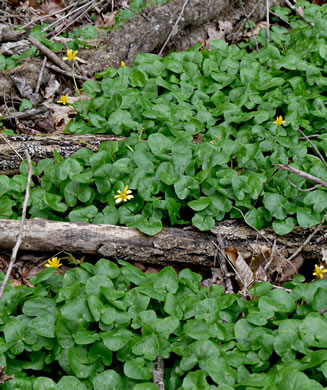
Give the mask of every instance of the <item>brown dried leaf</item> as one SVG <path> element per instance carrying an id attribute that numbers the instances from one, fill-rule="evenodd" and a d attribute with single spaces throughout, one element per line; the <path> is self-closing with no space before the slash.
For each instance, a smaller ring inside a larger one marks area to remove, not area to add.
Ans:
<path id="1" fill-rule="evenodd" d="M 247 289 L 253 281 L 253 273 L 251 269 L 246 262 L 241 254 L 239 254 L 236 261 L 235 268 L 237 272 L 236 276 L 238 276 L 236 278 L 239 284 L 242 289 Z"/>
<path id="2" fill-rule="evenodd" d="M 236 261 L 238 257 L 238 252 L 236 248 L 234 247 L 229 247 L 225 248 L 225 254 L 229 260 L 233 265 L 235 268 L 236 266 Z"/>
<path id="3" fill-rule="evenodd" d="M 303 264 L 303 260 L 304 260 L 301 254 L 300 254 L 294 258 L 291 262 L 285 262 L 285 260 L 280 260 L 282 261 L 281 266 L 279 271 L 279 275 L 277 279 L 278 282 L 283 282 L 291 280 L 295 274 L 297 274 L 299 269 Z"/>

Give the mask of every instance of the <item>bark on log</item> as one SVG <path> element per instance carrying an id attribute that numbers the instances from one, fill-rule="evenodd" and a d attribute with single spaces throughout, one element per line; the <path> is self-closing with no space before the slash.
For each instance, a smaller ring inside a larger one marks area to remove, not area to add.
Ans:
<path id="1" fill-rule="evenodd" d="M 172 30 L 183 8 L 183 13 L 174 31 L 172 41 L 177 43 L 194 32 L 195 41 L 191 39 L 186 47 L 181 47 L 180 51 L 208 38 L 208 27 L 217 27 L 220 22 L 229 21 L 234 26 L 245 17 L 239 0 L 188 0 L 175 0 L 158 7 L 147 7 L 141 14 L 137 15 L 126 24 L 118 30 L 113 30 L 105 37 L 104 46 L 97 54 L 93 51 L 88 54 L 84 53 L 82 58 L 89 61 L 82 67 L 88 76 L 101 71 L 108 66 L 108 60 L 113 67 L 119 67 L 121 59 L 129 65 L 133 63 L 137 54 L 141 52 L 150 53 L 158 53 Z M 250 19 L 256 22 L 265 18 L 265 2 L 259 4 L 257 0 L 245 0 L 244 4 L 248 14 L 255 9 Z M 275 5 L 276 1 L 272 1 L 269 6 Z M 167 47 L 168 51 L 172 49 L 171 45 Z"/>
<path id="2" fill-rule="evenodd" d="M 236 221 L 226 221 L 218 223 L 211 232 L 200 232 L 190 228 L 164 228 L 162 232 L 153 237 L 146 236 L 133 228 L 114 226 L 50 221 L 37 218 L 25 221 L 23 238 L 20 251 L 38 251 L 55 253 L 61 251 L 76 253 L 100 255 L 107 258 L 161 265 L 174 264 L 186 265 L 190 264 L 206 268 L 216 266 L 215 261 L 217 254 L 217 237 L 219 233 L 224 238 L 225 248 L 235 248 L 245 259 L 254 255 L 259 259 L 260 254 L 267 264 L 269 257 L 269 245 L 266 240 L 273 242 L 276 238 L 276 245 L 286 258 L 297 249 L 312 230 L 297 228 L 291 233 L 285 236 L 276 236 L 271 229 L 262 229 L 260 235 L 245 225 Z M 9 250 L 15 245 L 20 221 L 14 220 L 0 220 L 0 249 Z M 327 227 L 323 227 L 319 233 L 302 251 L 302 256 L 307 259 L 316 259 L 321 258 L 321 251 L 327 249 L 326 241 L 321 239 L 322 235 L 327 234 Z M 276 252 L 274 256 L 275 268 L 279 265 L 281 273 L 285 267 L 289 267 Z"/>
<path id="3" fill-rule="evenodd" d="M 24 157 L 24 150 L 28 151 L 33 162 L 37 163 L 40 159 L 49 158 L 53 158 L 53 150 L 56 149 L 59 154 L 65 158 L 70 156 L 82 147 L 86 147 L 94 151 L 103 141 L 112 141 L 122 139 L 121 137 L 106 135 L 68 135 L 58 134 L 53 136 L 24 136 L 10 137 L 3 134 L 0 138 L 0 174 L 6 174 L 8 171 L 18 169 L 21 162 L 21 160 L 17 155 L 17 153 Z"/>

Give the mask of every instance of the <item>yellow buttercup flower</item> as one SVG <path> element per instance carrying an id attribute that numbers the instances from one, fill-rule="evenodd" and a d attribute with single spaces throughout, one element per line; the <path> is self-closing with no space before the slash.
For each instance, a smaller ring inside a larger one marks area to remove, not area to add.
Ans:
<path id="1" fill-rule="evenodd" d="M 48 264 L 45 265 L 45 267 L 50 268 L 58 268 L 63 265 L 60 263 L 60 259 L 59 259 L 56 257 L 53 258 L 48 260 Z"/>
<path id="2" fill-rule="evenodd" d="M 318 279 L 323 279 L 324 277 L 324 273 L 326 273 L 327 271 L 327 269 L 324 269 L 323 266 L 321 266 L 315 265 L 315 269 L 314 270 L 313 275 L 315 275 L 317 279 L 320 278 Z"/>
<path id="3" fill-rule="evenodd" d="M 126 66 L 124 62 L 125 61 L 121 61 L 120 66 L 121 64 L 122 69 L 123 68 Z"/>
<path id="4" fill-rule="evenodd" d="M 67 57 L 63 57 L 63 60 L 67 60 L 72 61 L 78 58 L 76 57 L 78 52 L 77 50 L 73 52 L 73 50 L 69 49 L 71 50 L 67 50 L 66 53 Z"/>
<path id="5" fill-rule="evenodd" d="M 133 192 L 130 190 L 128 190 L 128 186 L 127 184 L 124 188 L 124 190 L 122 193 L 119 189 L 117 192 L 119 194 L 114 196 L 115 202 L 116 203 L 118 204 L 122 202 L 126 202 L 134 197 L 132 196 L 134 195 L 129 195 Z"/>
<path id="6" fill-rule="evenodd" d="M 276 124 L 278 126 L 282 125 L 286 122 L 284 121 L 282 116 L 277 116 L 275 122 L 274 120 L 274 124 Z"/>
<path id="7" fill-rule="evenodd" d="M 61 95 L 60 100 L 57 101 L 57 103 L 60 103 L 66 105 L 68 102 L 68 94 L 64 95 L 66 96 L 62 96 Z"/>

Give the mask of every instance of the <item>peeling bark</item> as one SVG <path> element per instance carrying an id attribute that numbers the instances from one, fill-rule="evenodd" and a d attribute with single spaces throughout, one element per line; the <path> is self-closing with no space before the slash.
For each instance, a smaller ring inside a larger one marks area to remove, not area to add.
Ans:
<path id="1" fill-rule="evenodd" d="M 37 251 L 55 253 L 62 251 L 76 253 L 100 255 L 107 258 L 152 264 L 169 265 L 184 265 L 190 264 L 206 268 L 217 266 L 217 238 L 220 234 L 224 239 L 225 248 L 235 248 L 246 259 L 255 255 L 259 263 L 261 255 L 263 263 L 268 263 L 271 248 L 266 239 L 272 242 L 276 239 L 276 245 L 286 258 L 297 249 L 312 230 L 297 228 L 291 233 L 285 236 L 276 236 L 271 229 L 263 229 L 260 236 L 256 231 L 236 221 L 226 221 L 218 223 L 211 232 L 199 232 L 192 228 L 164 228 L 160 233 L 153 237 L 147 236 L 133 228 L 108 225 L 101 225 L 77 223 L 57 222 L 37 218 L 30 220 L 26 220 L 20 251 Z M 20 221 L 12 220 L 0 220 L 0 249 L 9 250 L 14 246 L 18 232 Z M 327 226 L 324 226 L 321 231 L 303 250 L 302 255 L 304 259 L 321 259 L 321 251 L 327 249 L 327 245 L 324 236 L 327 232 Z M 271 267 L 279 266 L 281 273 L 288 265 L 276 252 Z"/>

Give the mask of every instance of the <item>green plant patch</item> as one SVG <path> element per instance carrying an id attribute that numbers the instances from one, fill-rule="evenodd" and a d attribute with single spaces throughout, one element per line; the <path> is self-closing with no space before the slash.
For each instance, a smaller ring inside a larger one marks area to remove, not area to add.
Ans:
<path id="1" fill-rule="evenodd" d="M 30 280 L 34 287 L 8 285 L 0 304 L 0 365 L 5 366 L 6 374 L 15 376 L 2 385 L 3 389 L 95 389 L 157 389 L 151 378 L 158 354 L 164 359 L 164 374 L 165 388 L 173 390 L 192 389 L 294 389 L 299 390 L 322 389 L 327 386 L 327 315 L 318 313 L 327 306 L 327 280 L 321 280 L 306 284 L 300 274 L 286 284 L 289 290 L 276 289 L 268 282 L 256 283 L 256 299 L 246 300 L 238 295 L 225 294 L 222 286 L 200 287 L 201 276 L 185 268 L 178 275 L 172 267 L 167 267 L 155 274 L 145 274 L 125 261 L 119 261 L 121 266 L 102 258 L 94 265 L 85 262 L 79 267 L 71 269 L 63 275 L 54 273 L 54 269 L 47 268 Z"/>
<path id="2" fill-rule="evenodd" d="M 305 17 L 314 27 L 297 17 L 291 17 L 288 10 L 278 7 L 274 10 L 290 22 L 290 31 L 278 26 L 272 27 L 270 44 L 266 42 L 266 31 L 262 29 L 257 39 L 262 47 L 258 52 L 252 50 L 252 42 L 229 46 L 223 41 L 212 42 L 210 51 L 196 46 L 186 52 L 172 53 L 164 58 L 151 54 L 138 54 L 133 67 L 109 68 L 97 76 L 98 80 L 84 82 L 83 90 L 90 98 L 81 105 L 80 100 L 73 104 L 78 113 L 65 130 L 73 134 L 102 133 L 124 136 L 120 141 L 102 143 L 96 153 L 83 148 L 65 160 L 55 152 L 55 162 L 48 159 L 39 162 L 33 169 L 38 179 L 33 182 L 27 214 L 29 218 L 39 217 L 61 221 L 119 225 L 133 227 L 148 235 L 154 235 L 160 232 L 163 226 L 193 225 L 202 231 L 211 230 L 217 222 L 227 218 L 245 218 L 247 223 L 258 229 L 271 225 L 277 234 L 287 234 L 297 225 L 306 228 L 319 224 L 327 210 L 326 187 L 320 187 L 308 192 L 312 185 L 309 181 L 282 170 L 275 172 L 276 164 L 286 164 L 327 181 L 327 169 L 315 150 L 324 155 L 327 150 L 326 126 L 327 18 L 327 7 L 305 3 Z M 27 165 L 24 161 L 20 168 L 20 174 L 3 181 L 0 192 L 0 218 L 18 219 L 20 215 L 25 192 Z M 94 29 L 88 28 L 80 32 L 85 39 L 94 35 Z M 44 39 L 40 28 L 34 27 L 32 34 L 40 40 Z M 299 129 L 307 136 L 313 136 L 310 143 L 300 134 Z M 277 116 L 285 121 L 278 125 Z M 23 108 L 29 107 L 26 100 Z"/>

